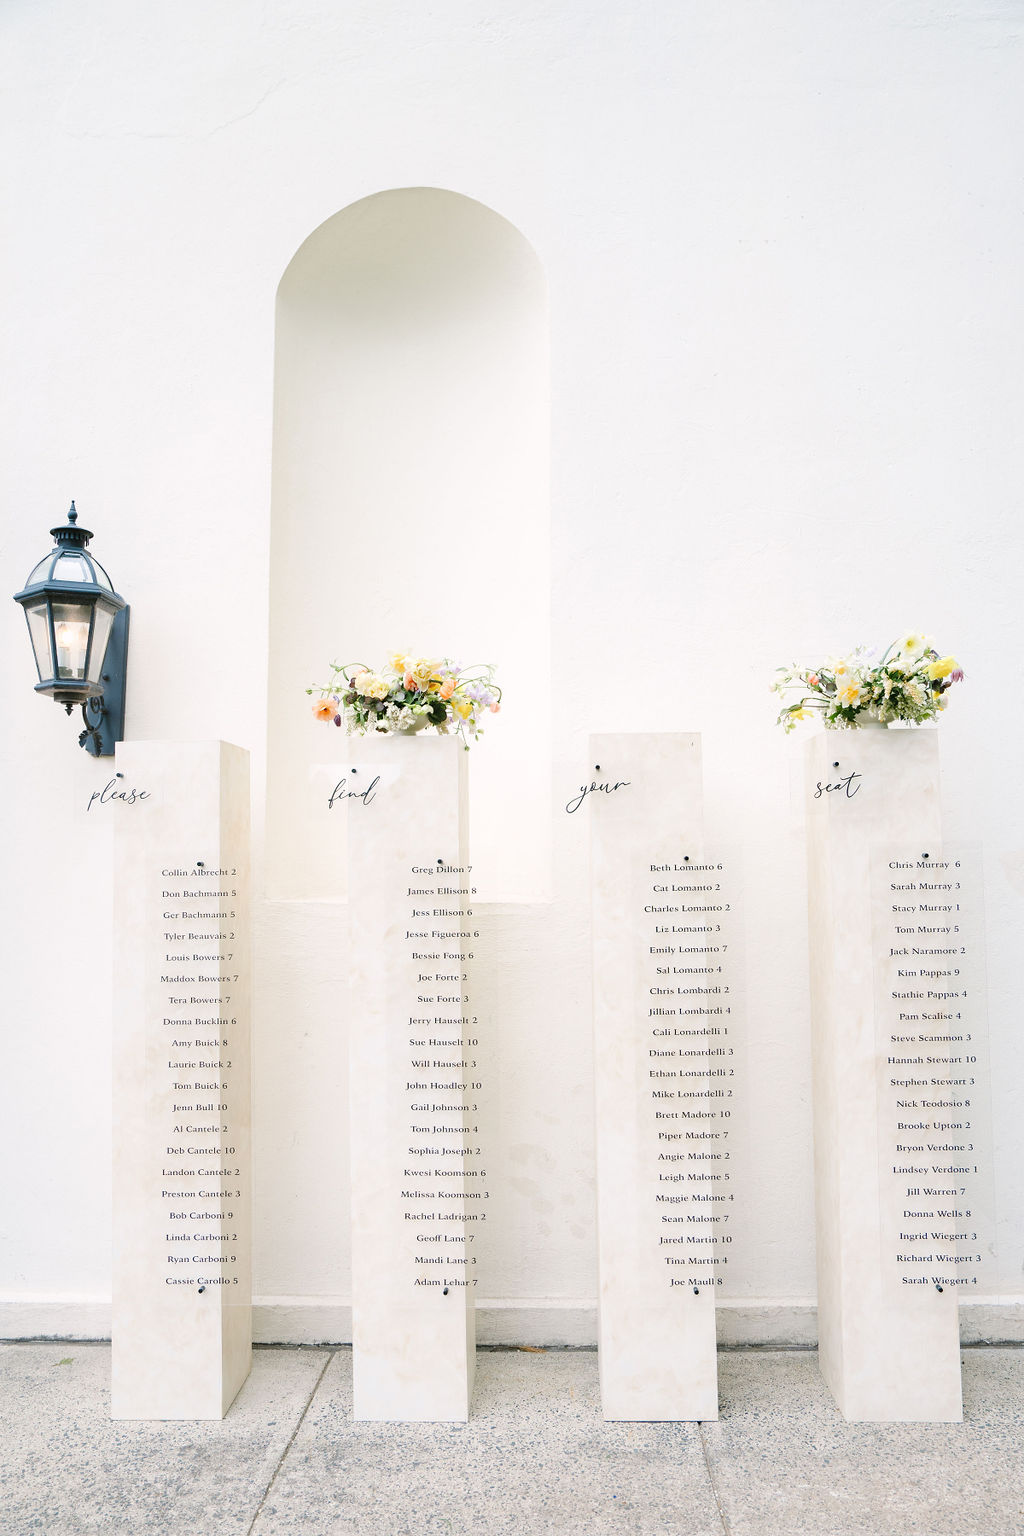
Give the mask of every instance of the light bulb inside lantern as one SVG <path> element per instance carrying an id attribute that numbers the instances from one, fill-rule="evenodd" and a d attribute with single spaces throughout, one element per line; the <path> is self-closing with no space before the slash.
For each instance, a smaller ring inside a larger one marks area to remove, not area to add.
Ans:
<path id="1" fill-rule="evenodd" d="M 89 621 L 73 620 L 65 620 L 54 624 L 57 655 L 57 674 L 58 678 L 75 679 L 84 678 L 86 656 L 89 634 Z"/>

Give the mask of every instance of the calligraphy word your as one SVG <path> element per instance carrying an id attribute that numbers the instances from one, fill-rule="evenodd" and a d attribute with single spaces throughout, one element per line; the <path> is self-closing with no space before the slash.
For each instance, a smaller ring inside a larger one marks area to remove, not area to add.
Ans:
<path id="1" fill-rule="evenodd" d="M 611 794 L 624 787 L 628 787 L 631 781 L 619 781 L 614 783 L 608 782 L 603 783 L 591 782 L 589 786 L 581 786 L 579 794 L 566 803 L 565 809 L 567 813 L 572 814 L 581 806 L 588 795 L 597 792 Z"/>

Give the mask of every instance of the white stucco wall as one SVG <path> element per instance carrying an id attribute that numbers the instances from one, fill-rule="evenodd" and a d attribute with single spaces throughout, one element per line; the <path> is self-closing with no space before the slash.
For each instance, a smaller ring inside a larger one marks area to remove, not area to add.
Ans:
<path id="1" fill-rule="evenodd" d="M 1022 13 L 1017 3 L 782 0 L 772 6 L 511 4 L 448 0 L 425 8 L 389 0 L 142 7 L 122 0 L 7 6 L 0 105 L 4 378 L 0 553 L 9 591 L 17 590 L 73 496 L 132 612 L 129 735 L 227 738 L 253 751 L 259 825 L 265 766 L 275 290 L 295 251 L 325 219 L 372 192 L 437 186 L 476 199 L 518 227 L 541 260 L 551 315 L 552 715 L 541 723 L 556 809 L 586 773 L 588 731 L 694 729 L 703 732 L 708 821 L 746 851 L 753 1171 L 731 1296 L 748 1329 L 780 1337 L 813 1297 L 806 937 L 798 748 L 773 727 L 772 668 L 922 623 L 961 658 L 969 676 L 941 728 L 950 834 L 983 842 L 986 871 L 997 1191 L 1003 1216 L 998 1281 L 1004 1335 L 1024 1298 L 1022 1039 L 1016 974 L 1024 885 L 1015 664 L 1020 563 Z M 8 1332 L 98 1331 L 109 1290 L 110 810 L 84 809 L 108 772 L 78 751 L 71 722 L 35 697 L 21 613 L 2 607 L 4 1055 L 0 1133 L 5 1179 L 0 1281 Z M 504 1215 L 480 1287 L 512 1336 L 586 1338 L 594 1291 L 585 820 L 555 812 L 551 899 L 491 910 L 492 969 L 479 994 L 493 1031 L 491 1167 Z M 343 911 L 330 903 L 261 901 L 257 914 L 257 1292 L 266 1336 L 340 1336 L 346 1300 Z"/>

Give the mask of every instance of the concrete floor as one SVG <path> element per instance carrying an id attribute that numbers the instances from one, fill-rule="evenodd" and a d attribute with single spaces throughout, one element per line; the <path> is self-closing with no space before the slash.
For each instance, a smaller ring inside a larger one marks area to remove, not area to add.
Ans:
<path id="1" fill-rule="evenodd" d="M 1020 1536 L 1024 1531 L 1024 1349 L 992 1347 L 964 1351 L 964 1425 L 846 1425 L 820 1381 L 814 1352 L 739 1351 L 720 1354 L 721 1418 L 714 1424 L 606 1424 L 600 1419 L 596 1355 L 590 1351 L 480 1351 L 473 1419 L 464 1426 L 355 1424 L 351 1418 L 351 1355 L 349 1349 L 257 1349 L 252 1375 L 223 1423 L 110 1422 L 108 1346 L 96 1344 L 0 1344 L 0 1536 L 288 1536 L 490 1536 L 577 1533 L 581 1536 L 905 1536 Z"/>

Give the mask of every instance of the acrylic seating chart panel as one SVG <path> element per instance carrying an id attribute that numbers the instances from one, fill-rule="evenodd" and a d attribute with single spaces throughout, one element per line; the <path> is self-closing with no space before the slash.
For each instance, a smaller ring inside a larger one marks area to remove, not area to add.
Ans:
<path id="1" fill-rule="evenodd" d="M 469 977 L 474 955 L 474 891 L 466 815 L 467 755 L 457 739 L 392 736 L 352 741 L 348 774 L 353 786 L 347 804 L 352 970 L 350 1105 L 354 1414 L 357 1419 L 397 1421 L 464 1421 L 469 1415 L 475 1360 L 474 1294 L 478 1235 L 489 1214 L 490 1193 L 480 1139 L 476 1035 Z"/>
<path id="2" fill-rule="evenodd" d="M 248 753 L 225 743 L 131 742 L 117 746 L 118 772 L 137 790 L 136 799 L 120 809 L 115 830 L 112 1415 L 116 1418 L 197 1419 L 223 1416 L 249 1372 L 251 1357 L 250 811 Z"/>
<path id="3" fill-rule="evenodd" d="M 955 1287 L 892 1285 L 898 1226 L 892 1199 L 900 1179 L 909 1188 L 898 1161 L 891 1162 L 894 1100 L 880 1088 L 880 1075 L 903 1077 L 887 1060 L 896 1050 L 899 999 L 889 996 L 895 918 L 906 893 L 892 892 L 894 850 L 913 848 L 930 854 L 943 847 L 937 731 L 868 729 L 816 735 L 805 746 L 817 1227 L 819 1364 L 844 1417 L 858 1421 L 957 1421 L 962 1417 L 957 1298 Z M 879 1176 L 885 1166 L 893 1169 L 887 1180 Z"/>
<path id="4" fill-rule="evenodd" d="M 742 1078 L 741 964 L 736 860 L 707 850 L 703 833 L 700 743 L 697 735 L 619 735 L 590 738 L 594 790 L 588 794 L 591 844 L 599 1265 L 599 1353 L 604 1418 L 647 1420 L 711 1419 L 717 1416 L 715 1297 L 727 1275 L 739 1187 L 735 1146 Z"/>

